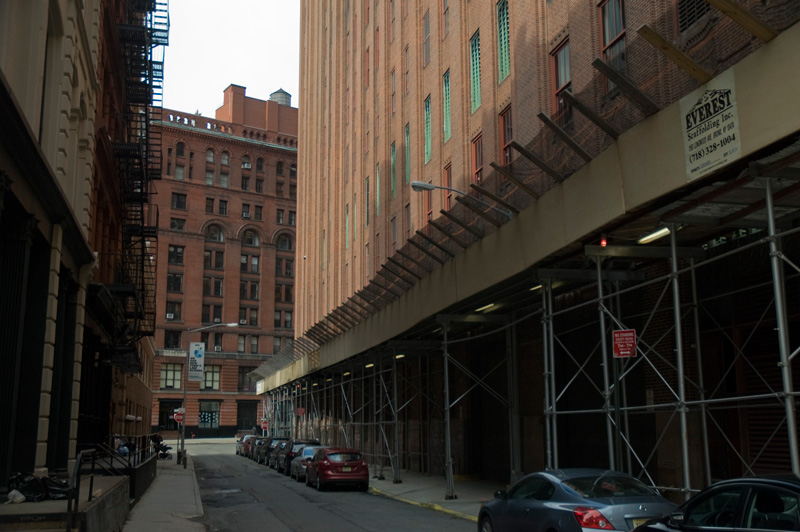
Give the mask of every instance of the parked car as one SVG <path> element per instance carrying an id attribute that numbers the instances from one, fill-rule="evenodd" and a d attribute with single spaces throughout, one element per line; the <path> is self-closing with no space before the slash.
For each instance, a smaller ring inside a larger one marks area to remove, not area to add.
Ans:
<path id="1" fill-rule="evenodd" d="M 249 458 L 251 454 L 251 449 L 254 443 L 258 440 L 259 436 L 253 435 L 248 439 L 246 435 L 243 439 L 241 455 Z"/>
<path id="2" fill-rule="evenodd" d="M 637 528 L 635 532 L 669 532 L 688 531 L 701 532 L 706 530 L 717 532 L 747 529 L 774 530 L 800 530 L 800 479 L 792 474 L 763 478 L 740 478 L 722 481 L 716 483 L 697 494 L 667 516 L 647 522 Z"/>
<path id="3" fill-rule="evenodd" d="M 278 444 L 283 441 L 289 440 L 288 438 L 278 437 L 273 437 L 265 439 L 265 445 L 256 447 L 256 455 L 255 459 L 257 463 L 262 463 L 268 465 L 268 460 L 270 455 Z"/>
<path id="4" fill-rule="evenodd" d="M 277 458 L 280 451 L 286 448 L 288 441 L 289 439 L 278 442 L 274 448 L 267 456 L 267 466 L 277 470 Z"/>
<path id="5" fill-rule="evenodd" d="M 367 491 L 369 484 L 369 472 L 368 465 L 358 450 L 349 448 L 322 448 L 317 450 L 315 454 L 306 466 L 306 486 L 315 486 L 319 492 L 330 486 L 335 484 L 354 485 L 362 491 Z"/>
<path id="6" fill-rule="evenodd" d="M 295 479 L 299 482 L 305 481 L 306 476 L 306 465 L 319 449 L 323 448 L 323 446 L 317 445 L 306 445 L 299 450 L 292 460 L 289 470 L 290 477 Z"/>
<path id="7" fill-rule="evenodd" d="M 244 447 L 247 442 L 252 439 L 257 437 L 256 435 L 250 434 L 246 434 L 239 439 L 236 443 L 235 452 L 236 455 L 244 455 Z"/>
<path id="8" fill-rule="evenodd" d="M 508 532 L 515 531 L 538 532 L 582 532 L 588 529 L 629 531 L 650 519 L 667 515 L 675 509 L 676 505 L 662 497 L 657 490 L 627 474 L 609 470 L 577 468 L 545 471 L 527 475 L 514 484 L 508 492 L 501 490 L 495 492 L 493 499 L 482 504 L 478 516 L 478 532 Z"/>
<path id="9" fill-rule="evenodd" d="M 266 438 L 260 437 L 256 437 L 252 442 L 249 447 L 247 457 L 251 459 L 251 460 L 255 460 L 257 448 L 265 444 Z"/>
<path id="10" fill-rule="evenodd" d="M 277 453 L 276 464 L 276 471 L 283 472 L 286 476 L 290 476 L 290 470 L 291 462 L 299 450 L 306 445 L 320 445 L 319 441 L 315 439 L 293 439 L 288 441 L 287 445 Z"/>

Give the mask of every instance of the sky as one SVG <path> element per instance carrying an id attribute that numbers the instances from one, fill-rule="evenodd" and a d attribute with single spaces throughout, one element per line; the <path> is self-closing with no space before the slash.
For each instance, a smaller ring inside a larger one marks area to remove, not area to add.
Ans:
<path id="1" fill-rule="evenodd" d="M 281 88 L 292 95 L 292 106 L 297 107 L 299 100 L 299 30 L 300 0 L 169 0 L 170 26 L 169 44 L 164 53 L 164 107 L 187 112 L 199 111 L 203 116 L 213 117 L 216 109 L 223 104 L 223 90 L 231 84 L 245 86 L 247 96 L 267 101 L 271 93 Z"/>

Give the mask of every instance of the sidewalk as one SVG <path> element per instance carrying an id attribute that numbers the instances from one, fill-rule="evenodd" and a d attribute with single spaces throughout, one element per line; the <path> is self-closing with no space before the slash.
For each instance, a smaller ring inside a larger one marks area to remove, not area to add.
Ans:
<path id="1" fill-rule="evenodd" d="M 231 438 L 217 440 L 199 439 L 186 441 L 188 460 L 186 469 L 175 460 L 159 461 L 157 475 L 150 487 L 131 512 L 123 528 L 123 532 L 204 532 L 204 526 L 190 519 L 203 516 L 203 508 L 194 469 L 191 447 L 197 444 L 219 443 L 226 445 L 226 451 L 233 452 Z M 370 478 L 370 493 L 446 513 L 460 518 L 476 521 L 481 502 L 492 499 L 494 491 L 507 487 L 496 482 L 461 478 L 457 477 L 454 482 L 456 499 L 445 500 L 446 484 L 444 476 L 434 476 L 404 471 L 400 473 L 401 483 L 393 483 L 391 468 L 385 468 L 383 472 L 385 479 Z"/>

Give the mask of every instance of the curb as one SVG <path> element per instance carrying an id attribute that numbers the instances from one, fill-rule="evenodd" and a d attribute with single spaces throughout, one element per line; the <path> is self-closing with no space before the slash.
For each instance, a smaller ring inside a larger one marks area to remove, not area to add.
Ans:
<path id="1" fill-rule="evenodd" d="M 382 491 L 371 486 L 370 485 L 369 492 L 382 497 L 388 498 L 412 505 L 441 512 L 455 517 L 471 521 L 477 523 L 478 519 L 476 516 L 448 509 L 434 503 L 427 503 L 419 502 L 407 499 L 388 493 Z"/>

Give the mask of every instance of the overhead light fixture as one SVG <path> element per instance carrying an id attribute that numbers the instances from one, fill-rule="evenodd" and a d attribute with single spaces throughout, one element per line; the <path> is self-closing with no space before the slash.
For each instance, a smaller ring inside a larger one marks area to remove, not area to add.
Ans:
<path id="1" fill-rule="evenodd" d="M 400 359 L 405 358 L 406 355 L 404 354 L 398 354 L 394 357 L 397 359 Z"/>
<path id="2" fill-rule="evenodd" d="M 530 291 L 534 291 L 538 290 L 542 288 L 542 285 L 540 284 L 535 286 L 534 286 L 529 289 Z"/>
<path id="3" fill-rule="evenodd" d="M 495 306 L 495 304 L 494 303 L 490 303 L 475 310 L 475 312 L 481 312 L 486 310 Z"/>
<path id="4" fill-rule="evenodd" d="M 326 382 L 331 382 L 332 380 L 332 378 L 328 378 L 327 377 Z"/>
<path id="5" fill-rule="evenodd" d="M 370 368 L 374 367 L 374 363 L 369 363 L 365 365 L 365 368 Z"/>
<path id="6" fill-rule="evenodd" d="M 315 382 L 311 385 L 314 387 L 318 386 L 318 384 L 319 383 Z"/>
<path id="7" fill-rule="evenodd" d="M 343 373 L 343 376 L 349 376 L 351 374 L 348 370 L 348 372 Z"/>
<path id="8" fill-rule="evenodd" d="M 670 228 L 664 227 L 644 236 L 637 241 L 637 244 L 647 244 L 654 241 L 664 237 L 670 234 Z"/>

